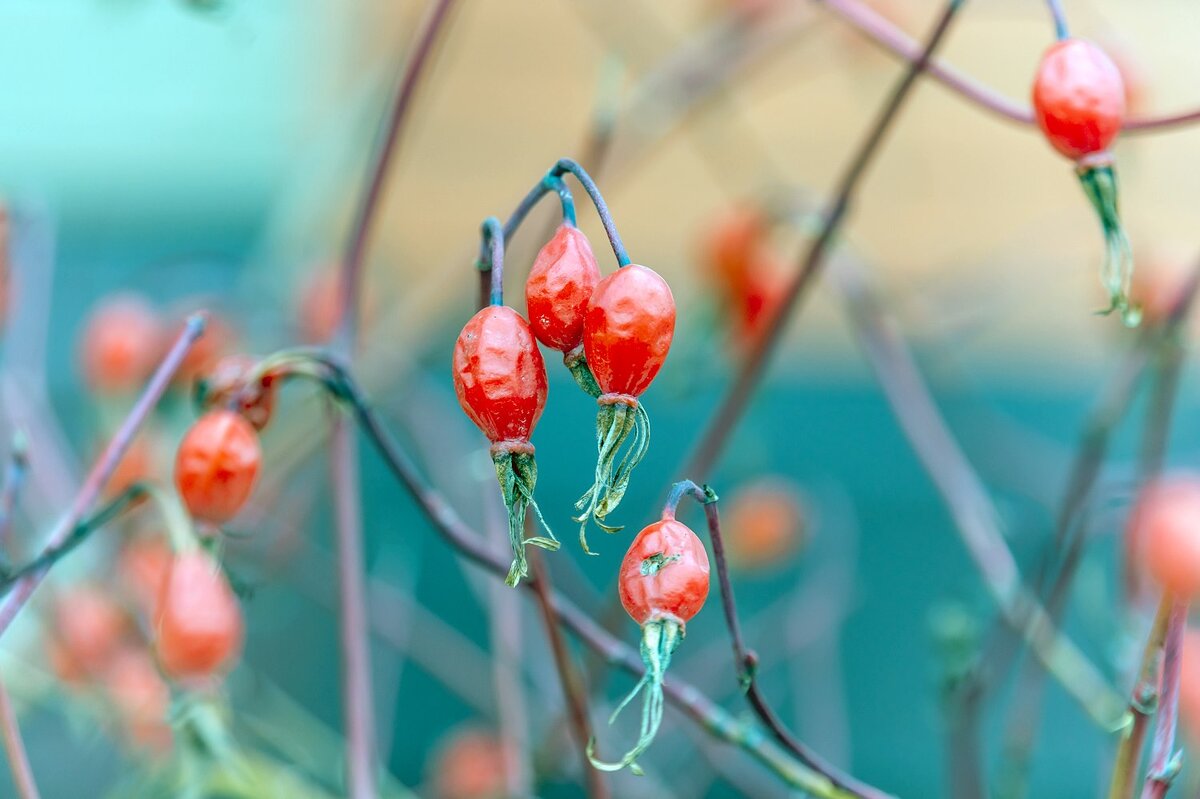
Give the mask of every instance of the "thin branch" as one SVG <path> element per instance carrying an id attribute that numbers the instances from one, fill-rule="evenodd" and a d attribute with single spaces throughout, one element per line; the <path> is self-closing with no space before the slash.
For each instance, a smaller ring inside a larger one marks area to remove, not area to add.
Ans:
<path id="1" fill-rule="evenodd" d="M 610 794 L 602 773 L 592 766 L 586 752 L 593 735 L 589 715 L 586 689 L 572 660 L 554 613 L 551 596 L 552 590 L 548 570 L 540 553 L 531 553 L 532 583 L 535 596 L 541 613 L 564 696 L 572 731 L 575 736 L 589 797 L 608 797 Z"/>
<path id="2" fill-rule="evenodd" d="M 27 441 L 23 434 L 19 433 L 13 437 L 11 452 L 3 486 L 0 490 L 0 558 L 11 554 L 13 519 L 17 497 L 24 483 L 28 469 Z"/>
<path id="3" fill-rule="evenodd" d="M 1179 704 L 1183 638 L 1186 625 L 1188 608 L 1186 601 L 1175 599 L 1171 604 L 1164 643 L 1156 727 L 1151 750 L 1151 758 L 1141 799 L 1163 799 L 1181 767 L 1181 755 L 1174 751 Z"/>
<path id="4" fill-rule="evenodd" d="M 44 549 L 53 549 L 63 544 L 70 536 L 89 509 L 93 505 L 128 449 L 140 426 L 150 414 L 167 388 L 186 355 L 202 334 L 205 326 L 205 315 L 196 313 L 188 319 L 184 328 L 155 372 L 146 388 L 86 478 L 67 512 L 49 534 Z M 44 578 L 48 570 L 48 566 L 27 574 L 18 580 L 0 604 L 0 636 L 6 631 Z"/>
<path id="5" fill-rule="evenodd" d="M 39 799 L 40 796 L 28 758 L 10 696 L 2 680 L 0 680 L 0 732 L 9 763 L 14 786 L 20 799 Z"/>
<path id="6" fill-rule="evenodd" d="M 339 624 L 343 680 L 342 693 L 344 724 L 346 729 L 347 789 L 353 799 L 369 799 L 377 794 L 375 736 L 369 639 L 361 513 L 361 491 L 356 440 L 340 414 L 334 420 L 330 437 L 331 484 L 336 514 L 337 562 L 339 586 Z M 431 0 L 410 56 L 406 59 L 372 163 L 366 188 L 361 197 L 346 245 L 342 266 L 340 319 L 334 338 L 338 350 L 347 356 L 352 352 L 359 328 L 361 283 L 366 250 L 391 165 L 420 80 L 447 18 L 454 0 Z"/>
<path id="7" fill-rule="evenodd" d="M 1140 761 L 1142 748 L 1149 721 L 1158 703 L 1158 682 L 1163 660 L 1163 652 L 1172 606 L 1170 599 L 1164 597 L 1160 604 L 1146 642 L 1137 676 L 1128 706 L 1128 725 L 1124 732 L 1116 754 L 1113 774 L 1110 784 L 1109 799 L 1129 799 L 1132 795 Z"/>
<path id="8" fill-rule="evenodd" d="M 1100 726 L 1110 727 L 1117 723 L 1123 705 L 1096 667 L 1054 626 L 1047 612 L 1022 585 L 1018 568 L 999 528 L 998 514 L 986 490 L 944 422 L 908 350 L 853 265 L 846 263 L 835 274 L 837 287 L 844 296 L 855 331 L 905 435 L 951 513 L 955 526 L 1006 623 L 1023 636 L 1037 657 Z"/>
<path id="9" fill-rule="evenodd" d="M 903 60 L 914 62 L 921 54 L 920 45 L 891 23 L 860 0 L 814 0 L 884 49 Z M 928 64 L 927 70 L 930 76 L 967 100 L 997 116 L 1022 125 L 1034 125 L 1034 118 L 1030 110 L 939 61 L 935 60 Z M 1121 128 L 1128 133 L 1153 132 L 1200 121 L 1200 108 L 1179 113 L 1154 117 L 1127 119 Z"/>
<path id="10" fill-rule="evenodd" d="M 825 262 L 825 257 L 848 210 L 860 182 L 920 75 L 925 69 L 932 54 L 937 48 L 962 4 L 962 0 L 949 0 L 921 53 L 909 66 L 888 97 L 866 137 L 854 154 L 823 216 L 820 231 L 806 248 L 797 271 L 788 284 L 784 297 L 763 333 L 754 340 L 729 390 L 722 399 L 683 472 L 699 479 L 706 478 L 719 457 L 761 378 L 771 355 L 781 338 L 787 323 Z"/>

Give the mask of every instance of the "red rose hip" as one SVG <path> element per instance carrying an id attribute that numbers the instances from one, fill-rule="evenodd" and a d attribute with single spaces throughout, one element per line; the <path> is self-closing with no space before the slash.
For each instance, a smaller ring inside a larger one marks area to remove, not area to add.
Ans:
<path id="1" fill-rule="evenodd" d="M 178 448 L 175 466 L 176 485 L 186 507 L 195 519 L 221 524 L 236 515 L 248 499 L 256 480 L 261 461 L 261 449 L 256 431 L 242 416 L 230 410 L 213 410 L 201 416 L 187 433 Z"/>
<path id="2" fill-rule="evenodd" d="M 240 654 L 244 633 L 244 626 L 240 605 L 218 564 L 204 552 L 196 550 L 176 556 L 161 590 L 156 618 L 156 648 L 163 670 L 171 677 L 182 680 L 212 677 L 228 668 Z"/>
<path id="3" fill-rule="evenodd" d="M 600 282 L 600 273 L 594 253 L 585 235 L 572 225 L 564 223 L 538 254 L 526 282 L 525 293 L 530 326 L 537 340 L 549 347 L 567 354 L 582 343 L 585 312 L 596 285 Z"/>

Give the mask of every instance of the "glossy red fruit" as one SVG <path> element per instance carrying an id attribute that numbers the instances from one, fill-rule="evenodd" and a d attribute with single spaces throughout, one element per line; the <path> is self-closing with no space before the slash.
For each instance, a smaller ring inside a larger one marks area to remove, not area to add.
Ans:
<path id="1" fill-rule="evenodd" d="M 602 392 L 638 396 L 645 391 L 658 373 L 666 359 L 673 337 L 676 315 L 674 298 L 666 281 L 650 268 L 630 264 L 603 278 L 596 287 L 588 307 L 585 319 L 584 344 L 587 361 Z"/>
<path id="2" fill-rule="evenodd" d="M 640 626 L 652 621 L 669 620 L 684 624 L 696 615 L 706 600 L 709 589 L 709 560 L 703 544 L 693 531 L 673 518 L 665 518 L 644 528 L 632 542 L 621 564 L 618 580 L 619 595 L 624 608 Z"/>
<path id="3" fill-rule="evenodd" d="M 551 239 L 538 253 L 526 283 L 525 291 L 529 323 L 536 338 L 545 345 L 565 353 L 577 347 L 582 342 L 585 312 L 592 294 L 601 277 L 595 256 L 586 236 L 573 225 L 562 224 Z"/>
<path id="4" fill-rule="evenodd" d="M 544 408 L 548 389 L 545 365 L 529 324 L 514 310 L 506 306 L 488 306 L 474 315 L 463 328 L 456 342 L 452 362 L 455 390 L 463 410 L 491 442 L 512 441 L 527 441 Z"/>
<path id="5" fill-rule="evenodd" d="M 496 735 L 483 730 L 469 729 L 454 733 L 439 749 L 432 767 L 431 781 L 434 786 L 434 794 L 437 799 L 499 799 L 508 795 L 507 775 L 508 767 L 508 757 L 503 743 Z"/>
<path id="6" fill-rule="evenodd" d="M 82 586 L 63 593 L 55 601 L 52 618 L 53 627 L 49 638 L 51 658 L 56 671 L 65 682 L 78 682 L 100 675 L 130 629 L 129 619 L 122 608 L 106 593 L 96 586 Z"/>
<path id="7" fill-rule="evenodd" d="M 127 294 L 113 297 L 95 309 L 86 324 L 82 334 L 80 355 L 84 377 L 90 387 L 97 391 L 110 392 L 134 391 L 139 388 L 152 372 L 161 353 L 161 336 L 162 326 L 156 313 L 146 300 L 137 295 Z"/>
<path id="8" fill-rule="evenodd" d="M 256 480 L 262 457 L 257 432 L 243 417 L 234 412 L 222 409 L 208 412 L 198 419 L 180 443 L 175 464 L 175 481 L 181 496 L 191 515 L 198 520 L 219 523 L 229 520 L 240 510 L 250 495 Z"/>
<path id="9" fill-rule="evenodd" d="M 156 650 L 164 672 L 177 680 L 211 677 L 229 668 L 240 654 L 244 632 L 242 613 L 238 601 L 219 566 L 209 555 L 199 550 L 178 555 L 172 564 L 160 594 L 156 619 Z"/>
<path id="10" fill-rule="evenodd" d="M 1039 66 L 1033 88 L 1033 103 L 1036 120 L 1052 146 L 1065 156 L 1074 160 L 1107 150 L 1121 128 L 1125 112 L 1125 91 L 1120 71 L 1110 58 L 1096 45 L 1079 39 L 1068 39 L 1056 43 L 1045 53 Z"/>
<path id="11" fill-rule="evenodd" d="M 1144 489 L 1132 518 L 1131 543 L 1139 551 L 1148 574 L 1164 591 L 1185 600 L 1200 596 L 1200 477 L 1179 475 L 1163 478 Z"/>

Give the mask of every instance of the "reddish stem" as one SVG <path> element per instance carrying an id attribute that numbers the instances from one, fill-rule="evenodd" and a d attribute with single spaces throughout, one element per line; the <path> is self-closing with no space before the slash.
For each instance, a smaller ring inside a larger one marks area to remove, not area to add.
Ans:
<path id="1" fill-rule="evenodd" d="M 1187 616 L 1187 602 L 1177 599 L 1172 602 L 1163 651 L 1161 682 L 1159 693 L 1159 706 L 1151 752 L 1151 758 L 1141 799 L 1163 799 L 1178 771 L 1179 764 L 1174 760 L 1174 750 L 1178 713 L 1183 637 Z"/>
<path id="2" fill-rule="evenodd" d="M 13 783 L 19 799 L 39 799 L 40 796 L 28 758 L 19 727 L 17 718 L 8 692 L 2 681 L 0 681 L 0 731 L 10 766 Z"/>

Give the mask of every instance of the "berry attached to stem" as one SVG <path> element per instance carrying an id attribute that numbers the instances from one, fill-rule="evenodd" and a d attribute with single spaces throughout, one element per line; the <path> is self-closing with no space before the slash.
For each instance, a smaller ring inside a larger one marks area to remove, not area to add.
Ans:
<path id="1" fill-rule="evenodd" d="M 633 470 L 643 458 L 649 446 L 649 418 L 638 398 L 650 385 L 666 359 L 674 334 L 676 307 L 669 285 L 654 271 L 643 266 L 629 265 L 602 279 L 592 295 L 585 318 L 583 343 L 588 363 L 600 391 L 597 421 L 597 461 L 593 483 L 577 502 L 581 546 L 588 552 L 585 531 L 590 518 L 608 533 L 622 529 L 604 524 L 604 519 L 618 506 L 626 491 Z M 617 459 L 627 442 L 624 455 Z"/>
<path id="2" fill-rule="evenodd" d="M 610 722 L 640 693 L 644 694 L 640 733 L 636 744 L 617 761 L 607 762 L 596 759 L 594 740 L 588 744 L 588 757 L 594 768 L 614 772 L 628 766 L 636 773 L 640 773 L 635 761 L 653 742 L 662 721 L 664 702 L 662 683 L 673 653 L 683 639 L 686 625 L 702 608 L 709 590 L 709 560 L 702 542 L 688 527 L 675 520 L 672 506 L 668 506 L 661 519 L 642 530 L 631 544 L 621 565 L 618 585 L 622 605 L 642 629 L 641 654 L 646 670 L 642 677 L 613 713 Z"/>
<path id="3" fill-rule="evenodd" d="M 544 362 L 528 322 L 510 307 L 491 304 L 481 310 L 466 323 L 457 340 L 452 361 L 454 384 L 460 404 L 467 415 L 492 443 L 491 452 L 507 513 L 509 533 L 514 557 L 506 582 L 513 587 L 529 573 L 524 548 L 529 543 L 553 551 L 559 548 L 559 543 L 547 526 L 548 537 L 524 538 L 524 524 L 527 509 L 532 505 L 541 520 L 541 515 L 533 498 L 537 472 L 530 436 L 545 406 L 548 388 Z"/>
<path id="4" fill-rule="evenodd" d="M 1109 149 L 1121 128 L 1125 112 L 1125 92 L 1120 70 L 1099 47 L 1087 41 L 1069 38 L 1057 42 L 1048 49 L 1039 65 L 1033 88 L 1033 104 L 1037 122 L 1050 144 L 1059 152 L 1076 163 L 1079 179 L 1100 221 L 1105 240 L 1105 257 L 1101 275 L 1102 282 L 1109 294 L 1109 306 L 1100 313 L 1119 311 L 1125 324 L 1132 328 L 1140 322 L 1140 310 L 1130 302 L 1128 294 L 1133 268 L 1132 252 L 1119 216 L 1116 173 Z"/>

